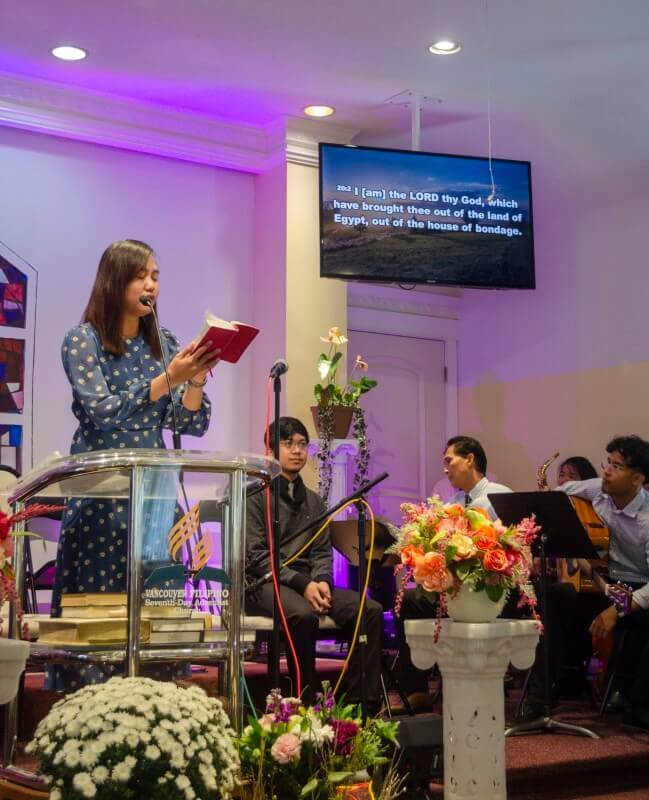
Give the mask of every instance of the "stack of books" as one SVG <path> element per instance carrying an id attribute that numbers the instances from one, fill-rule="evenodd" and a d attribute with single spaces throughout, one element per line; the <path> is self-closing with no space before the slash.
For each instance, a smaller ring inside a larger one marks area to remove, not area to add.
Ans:
<path id="1" fill-rule="evenodd" d="M 39 619 L 39 642 L 50 644 L 104 645 L 125 643 L 127 632 L 127 599 L 124 593 L 86 593 L 82 594 L 65 594 L 61 601 L 61 617 Z M 142 606 L 140 624 L 141 643 L 157 644 L 195 643 L 203 641 L 204 632 L 212 628 L 211 614 L 181 605 L 147 605 Z"/>

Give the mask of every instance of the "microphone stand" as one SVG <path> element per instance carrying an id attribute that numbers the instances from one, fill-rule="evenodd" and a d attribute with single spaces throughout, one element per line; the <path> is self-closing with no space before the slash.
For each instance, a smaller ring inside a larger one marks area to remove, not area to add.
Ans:
<path id="1" fill-rule="evenodd" d="M 323 513 L 300 528 L 283 542 L 284 546 L 288 545 L 297 539 L 306 531 L 312 528 L 317 528 L 328 518 L 335 515 L 338 510 L 348 503 L 358 499 L 388 477 L 390 473 L 384 472 L 378 476 L 327 509 Z M 248 592 L 254 593 L 258 588 L 271 579 L 272 574 L 270 571 L 245 585 Z M 261 563 L 266 557 L 266 552 L 260 552 L 255 558 L 250 560 L 246 565 L 247 571 Z"/>
<path id="2" fill-rule="evenodd" d="M 139 300 L 142 305 L 150 308 L 153 318 L 157 336 L 160 347 L 163 366 L 171 403 L 172 413 L 172 422 L 173 426 L 172 433 L 172 440 L 173 448 L 177 450 L 181 450 L 181 436 L 178 429 L 176 406 L 169 375 L 167 359 L 165 353 L 164 343 L 155 307 L 152 301 L 147 296 L 142 296 Z"/>
<path id="3" fill-rule="evenodd" d="M 366 570 L 372 566 L 367 564 L 365 545 L 366 510 L 364 503 L 365 498 L 361 495 L 355 504 L 358 516 L 358 536 L 359 558 L 358 581 L 359 609 L 363 601 L 366 574 Z M 363 611 L 360 618 L 358 641 L 359 648 L 360 698 L 361 718 L 363 725 L 367 717 L 367 640 L 365 616 L 365 607 L 362 605 Z"/>
<path id="4" fill-rule="evenodd" d="M 341 500 L 314 520 L 304 526 L 283 543 L 286 545 L 300 537 L 304 532 L 312 528 L 318 528 L 322 522 L 335 514 L 337 510 L 347 503 L 355 500 L 358 514 L 359 581 L 358 587 L 359 608 L 363 601 L 367 564 L 365 545 L 365 536 L 366 516 L 363 496 L 373 487 L 388 477 L 388 473 L 384 472 L 376 478 Z M 365 623 L 365 612 L 360 619 L 358 643 L 359 648 L 360 690 L 361 717 L 364 722 L 367 717 L 367 637 Z M 276 616 L 276 598 L 274 603 L 273 652 L 271 656 L 273 663 L 273 678 L 279 680 L 279 639 L 275 643 L 275 628 L 279 629 L 279 621 Z M 280 565 L 279 540 L 273 529 L 274 555 L 274 571 L 279 578 Z M 273 575 L 268 572 L 249 585 L 248 591 L 253 593 Z M 279 477 L 273 493 L 275 508 L 279 509 Z M 247 568 L 261 562 L 265 556 L 262 552 Z M 279 532 L 279 519 L 277 514 L 275 521 Z M 277 436 L 280 426 L 276 425 L 275 430 Z"/>
<path id="5" fill-rule="evenodd" d="M 280 525 L 280 484 L 281 476 L 279 475 L 271 481 L 274 489 L 273 496 L 273 517 L 271 534 L 273 547 L 273 561 L 272 570 L 277 577 L 278 591 L 280 590 L 279 575 L 281 566 L 280 555 L 281 530 Z M 272 686 L 280 689 L 280 650 L 281 624 L 279 612 L 279 599 L 273 591 L 273 628 L 271 644 L 271 651 L 269 655 L 272 665 Z M 274 455 L 279 458 L 280 440 L 280 408 L 281 378 L 277 371 L 273 376 L 274 408 L 274 440 L 272 444 Z"/>

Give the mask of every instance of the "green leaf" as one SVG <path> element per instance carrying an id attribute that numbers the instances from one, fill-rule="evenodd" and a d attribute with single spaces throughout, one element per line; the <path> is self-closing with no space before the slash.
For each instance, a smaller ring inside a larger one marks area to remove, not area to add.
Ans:
<path id="1" fill-rule="evenodd" d="M 362 377 L 358 383 L 360 392 L 361 395 L 369 391 L 373 388 L 376 387 L 378 382 L 376 380 L 365 378 L 367 377 Z"/>
<path id="2" fill-rule="evenodd" d="M 450 545 L 445 548 L 445 562 L 448 567 L 453 561 L 455 555 L 457 554 L 458 548 L 454 546 Z"/>
<path id="3" fill-rule="evenodd" d="M 459 562 L 455 568 L 455 572 L 458 578 L 462 581 L 465 579 L 471 570 L 472 566 L 471 562 Z"/>
<path id="4" fill-rule="evenodd" d="M 300 793 L 300 797 L 304 797 L 316 791 L 319 786 L 319 782 L 317 778 L 312 778 L 302 789 Z"/>
<path id="5" fill-rule="evenodd" d="M 343 772 L 330 772 L 327 777 L 330 783 L 335 784 L 340 783 L 353 775 L 355 773 L 348 771 Z"/>
<path id="6" fill-rule="evenodd" d="M 499 584 L 493 585 L 486 585 L 485 589 L 488 597 L 494 602 L 499 602 L 503 594 L 504 590 L 503 586 Z"/>

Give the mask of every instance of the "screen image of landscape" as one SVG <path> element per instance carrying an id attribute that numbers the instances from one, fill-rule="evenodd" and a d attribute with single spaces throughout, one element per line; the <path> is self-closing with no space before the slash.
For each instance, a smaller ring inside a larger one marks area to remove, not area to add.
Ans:
<path id="1" fill-rule="evenodd" d="M 321 276 L 403 283 L 428 283 L 496 288 L 535 288 L 530 167 L 530 162 L 496 159 L 482 158 L 327 144 L 320 144 L 320 190 Z"/>

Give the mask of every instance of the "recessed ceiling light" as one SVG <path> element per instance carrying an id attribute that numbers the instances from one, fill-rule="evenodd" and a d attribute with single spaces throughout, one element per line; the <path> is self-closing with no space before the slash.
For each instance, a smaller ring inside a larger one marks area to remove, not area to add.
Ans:
<path id="1" fill-rule="evenodd" d="M 67 45 L 65 46 L 60 46 L 56 47 L 51 50 L 52 55 L 61 60 L 68 61 L 76 61 L 85 59 L 87 56 L 87 51 L 81 48 L 74 46 Z"/>
<path id="2" fill-rule="evenodd" d="M 312 105 L 306 106 L 303 110 L 304 114 L 313 117 L 327 117 L 332 115 L 335 113 L 335 109 L 333 107 L 326 105 Z"/>
<path id="3" fill-rule="evenodd" d="M 432 54 L 443 55 L 448 55 L 455 54 L 461 51 L 462 47 L 461 43 L 451 40 L 439 40 L 429 46 L 429 50 Z"/>

